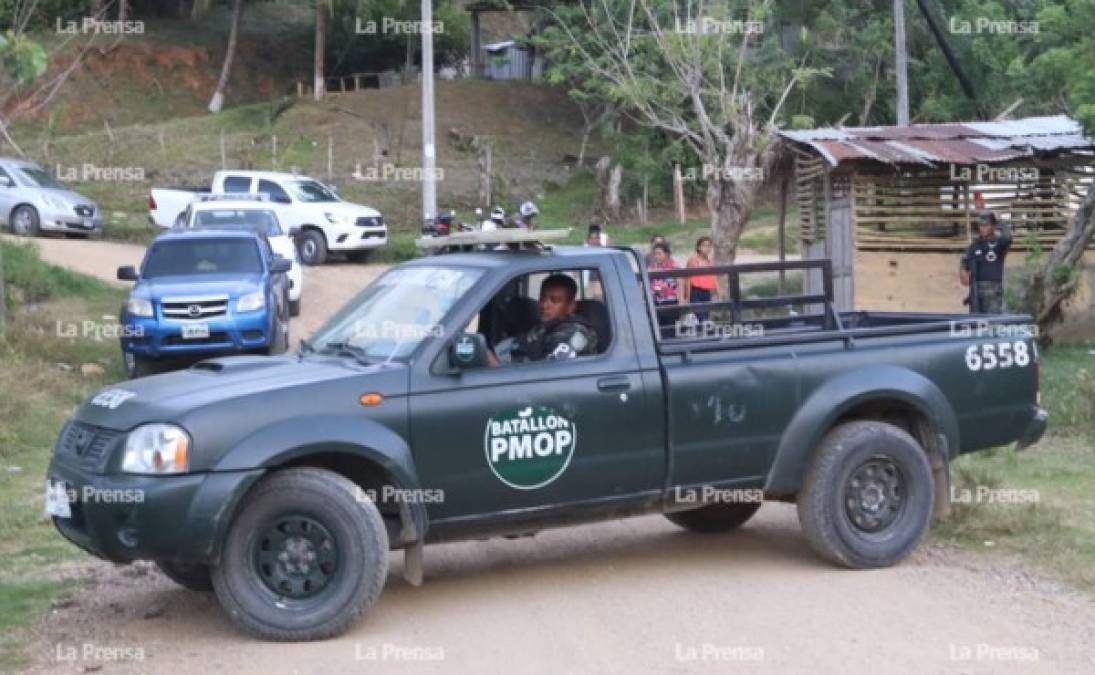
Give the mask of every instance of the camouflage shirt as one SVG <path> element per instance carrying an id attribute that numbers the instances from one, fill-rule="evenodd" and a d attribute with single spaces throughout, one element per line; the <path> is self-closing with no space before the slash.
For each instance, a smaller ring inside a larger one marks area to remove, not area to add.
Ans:
<path id="1" fill-rule="evenodd" d="M 518 339 L 513 355 L 515 361 L 559 360 L 594 354 L 597 346 L 597 333 L 583 317 L 571 315 L 556 321 L 538 324 Z"/>

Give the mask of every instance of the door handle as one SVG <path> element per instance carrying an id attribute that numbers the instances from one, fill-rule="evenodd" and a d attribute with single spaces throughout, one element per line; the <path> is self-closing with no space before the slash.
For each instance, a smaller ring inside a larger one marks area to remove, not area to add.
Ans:
<path id="1" fill-rule="evenodd" d="M 597 381 L 597 386 L 600 391 L 605 392 L 622 391 L 629 390 L 631 386 L 630 378 L 626 376 L 615 376 L 602 378 Z"/>

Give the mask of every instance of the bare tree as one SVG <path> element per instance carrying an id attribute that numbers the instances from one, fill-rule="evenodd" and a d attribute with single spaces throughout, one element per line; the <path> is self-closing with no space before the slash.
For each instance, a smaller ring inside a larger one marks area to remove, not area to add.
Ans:
<path id="1" fill-rule="evenodd" d="M 716 259 L 733 262 L 740 237 L 762 185 L 760 178 L 768 174 L 775 160 L 776 122 L 793 87 L 825 71 L 787 64 L 775 67 L 753 55 L 760 30 L 706 31 L 695 21 L 715 17 L 727 22 L 745 12 L 752 17 L 765 17 L 774 0 L 707 3 L 703 0 L 597 0 L 552 14 L 569 40 L 567 48 L 575 53 L 600 88 L 607 87 L 624 112 L 686 144 L 704 164 L 703 173 L 707 180 L 706 202 L 710 212 Z"/>
<path id="2" fill-rule="evenodd" d="M 217 113 L 222 109 L 233 62 L 237 48 L 238 35 L 244 0 L 234 0 L 233 5 L 231 25 L 229 35 L 225 58 L 217 87 L 208 108 L 210 112 Z"/>
<path id="3" fill-rule="evenodd" d="M 325 56 L 326 42 L 327 20 L 330 7 L 327 0 L 316 0 L 315 35 L 314 60 L 314 99 L 318 101 L 322 100 L 325 94 Z"/>

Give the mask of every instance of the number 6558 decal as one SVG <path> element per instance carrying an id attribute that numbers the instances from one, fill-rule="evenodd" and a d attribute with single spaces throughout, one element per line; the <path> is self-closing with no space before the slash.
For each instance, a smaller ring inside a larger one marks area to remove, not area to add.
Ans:
<path id="1" fill-rule="evenodd" d="M 989 343 L 970 345 L 965 352 L 966 364 L 970 371 L 991 370 L 999 368 L 1024 367 L 1030 364 L 1031 354 L 1025 341 Z"/>

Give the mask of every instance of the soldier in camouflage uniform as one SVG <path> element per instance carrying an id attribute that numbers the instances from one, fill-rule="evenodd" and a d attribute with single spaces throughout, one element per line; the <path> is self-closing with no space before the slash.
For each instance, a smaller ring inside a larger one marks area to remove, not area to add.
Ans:
<path id="1" fill-rule="evenodd" d="M 972 314 L 984 313 L 989 314 L 1003 313 L 1003 274 L 1005 258 L 1012 242 L 1012 236 L 1010 224 L 1006 222 L 1000 227 L 1001 233 L 997 234 L 997 219 L 992 211 L 985 211 L 980 214 L 978 226 L 979 237 L 971 243 L 961 261 L 960 280 L 963 286 L 971 287 L 968 303 Z"/>
<path id="2" fill-rule="evenodd" d="M 588 320 L 576 314 L 577 283 L 570 277 L 563 274 L 553 274 L 543 281 L 541 288 L 539 306 L 540 322 L 519 338 L 513 352 L 513 361 L 532 361 L 570 359 L 596 353 L 598 335 Z"/>

